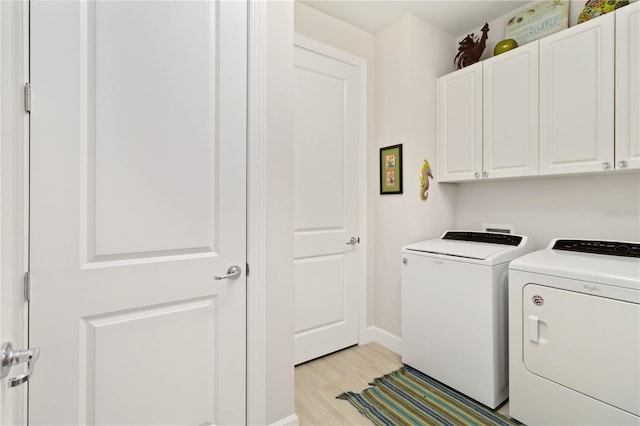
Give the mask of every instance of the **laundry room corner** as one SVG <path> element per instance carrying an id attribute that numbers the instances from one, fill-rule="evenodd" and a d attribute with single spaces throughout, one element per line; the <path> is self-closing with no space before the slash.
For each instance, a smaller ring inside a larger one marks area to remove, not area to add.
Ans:
<path id="1" fill-rule="evenodd" d="M 393 349 L 398 350 L 401 337 L 400 300 L 400 270 L 399 253 L 402 246 L 423 239 L 433 238 L 441 234 L 444 229 L 452 229 L 455 225 L 455 209 L 456 185 L 439 184 L 427 176 L 430 181 L 427 199 L 423 201 L 420 196 L 421 190 L 420 174 L 425 160 L 429 162 L 433 175 L 437 177 L 436 144 L 436 118 L 437 114 L 436 91 L 436 78 L 453 70 L 451 52 L 455 50 L 455 38 L 412 15 L 408 14 L 376 34 L 376 143 L 378 148 L 400 144 L 403 148 L 403 194 L 381 195 L 378 187 L 375 192 L 375 318 L 376 334 L 386 336 L 386 341 L 396 342 Z M 379 168 L 379 161 L 376 157 L 375 168 Z"/>

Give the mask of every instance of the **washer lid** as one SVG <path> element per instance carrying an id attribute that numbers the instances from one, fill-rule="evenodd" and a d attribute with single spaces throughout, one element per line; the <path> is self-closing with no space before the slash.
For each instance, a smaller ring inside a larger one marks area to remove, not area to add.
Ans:
<path id="1" fill-rule="evenodd" d="M 493 244 L 465 241 L 447 240 L 441 239 L 437 239 L 419 242 L 405 247 L 404 249 L 410 252 L 418 252 L 459 257 L 480 260 L 486 260 L 503 253 L 514 250 L 514 246 L 509 245 Z"/>
<path id="2" fill-rule="evenodd" d="M 515 260 L 510 263 L 509 269 L 555 276 L 584 281 L 604 284 L 636 290 L 640 290 L 640 258 L 605 254 L 600 254 L 568 250 L 566 247 L 561 247 L 563 242 L 576 240 L 556 240 L 552 241 L 548 248 L 528 254 Z"/>

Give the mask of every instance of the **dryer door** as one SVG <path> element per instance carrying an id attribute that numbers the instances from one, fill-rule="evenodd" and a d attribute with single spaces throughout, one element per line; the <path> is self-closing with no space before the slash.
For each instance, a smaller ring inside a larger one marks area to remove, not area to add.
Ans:
<path id="1" fill-rule="evenodd" d="M 523 290 L 523 361 L 527 369 L 537 375 L 639 416 L 640 414 L 640 305 L 596 296 L 532 284 L 527 284 Z"/>

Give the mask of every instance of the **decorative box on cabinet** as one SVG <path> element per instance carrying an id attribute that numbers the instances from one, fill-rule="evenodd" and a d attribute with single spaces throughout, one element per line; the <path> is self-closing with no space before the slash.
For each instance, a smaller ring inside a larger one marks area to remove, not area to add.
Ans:
<path id="1" fill-rule="evenodd" d="M 483 178 L 495 178 L 533 176 L 538 175 L 538 42 L 534 42 L 494 57 L 483 62 Z"/>
<path id="2" fill-rule="evenodd" d="M 616 11 L 616 77 L 615 100 L 616 104 L 615 151 L 616 169 L 640 169 L 640 3 L 633 3 Z"/>
<path id="3" fill-rule="evenodd" d="M 569 174 L 605 170 L 614 168 L 614 13 L 610 13 L 539 40 L 539 98 L 540 106 L 539 129 L 540 175 Z"/>
<path id="4" fill-rule="evenodd" d="M 438 169 L 436 175 L 439 182 L 451 182 L 472 180 L 480 177 L 482 162 L 482 63 L 477 63 L 440 78 L 438 82 Z"/>

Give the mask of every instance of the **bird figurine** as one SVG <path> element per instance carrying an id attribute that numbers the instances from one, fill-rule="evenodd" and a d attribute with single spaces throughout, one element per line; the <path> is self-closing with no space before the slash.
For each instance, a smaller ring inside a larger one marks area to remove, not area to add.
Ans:
<path id="1" fill-rule="evenodd" d="M 420 180 L 421 184 L 421 188 L 420 195 L 421 200 L 426 201 L 428 197 L 429 181 L 429 177 L 433 179 L 431 168 L 429 162 L 424 158 L 424 163 L 421 172 Z"/>
<path id="2" fill-rule="evenodd" d="M 463 40 L 459 42 L 459 51 L 454 60 L 458 70 L 467 66 L 478 62 L 484 51 L 488 37 L 489 25 L 486 23 L 481 29 L 482 35 L 479 40 L 472 33 L 466 36 Z"/>

